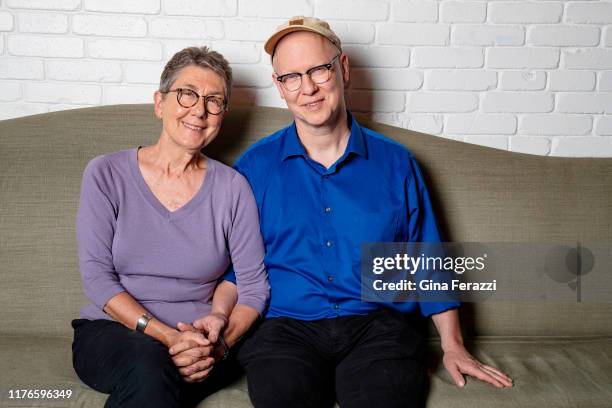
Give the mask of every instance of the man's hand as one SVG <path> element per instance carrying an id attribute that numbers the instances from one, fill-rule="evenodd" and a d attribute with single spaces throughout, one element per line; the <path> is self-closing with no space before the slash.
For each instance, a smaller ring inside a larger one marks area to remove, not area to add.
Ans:
<path id="1" fill-rule="evenodd" d="M 504 373 L 496 368 L 482 364 L 478 361 L 465 349 L 460 329 L 458 313 L 457 309 L 451 309 L 432 316 L 435 325 L 440 335 L 442 350 L 444 351 L 443 364 L 457 385 L 461 387 L 465 386 L 465 380 L 463 374 L 472 376 L 500 388 L 509 387 L 513 385 L 512 380 Z"/>
<path id="2" fill-rule="evenodd" d="M 203 380 L 209 375 L 215 361 L 211 355 L 213 351 L 214 346 L 203 334 L 199 332 L 190 324 L 179 322 L 177 326 L 179 330 L 178 335 L 178 340 L 173 343 L 169 349 L 173 361 L 183 378 L 187 382 L 198 382 Z"/>
<path id="3" fill-rule="evenodd" d="M 499 388 L 512 387 L 513 385 L 512 379 L 498 369 L 481 363 L 477 360 L 467 351 L 463 345 L 457 345 L 457 346 L 444 352 L 443 363 L 445 367 L 457 385 L 461 387 L 465 386 L 465 380 L 463 374 L 468 375 L 489 383 Z"/>
<path id="4" fill-rule="evenodd" d="M 228 321 L 226 316 L 220 313 L 212 313 L 194 321 L 193 325 L 195 329 L 205 333 L 208 339 L 212 343 L 216 343 L 218 339 L 220 334 L 227 325 Z"/>

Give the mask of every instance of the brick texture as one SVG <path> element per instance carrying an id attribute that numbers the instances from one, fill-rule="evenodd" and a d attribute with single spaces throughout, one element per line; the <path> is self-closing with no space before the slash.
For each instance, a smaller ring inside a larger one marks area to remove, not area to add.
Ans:
<path id="1" fill-rule="evenodd" d="M 186 47 L 207 45 L 223 54 L 233 66 L 235 80 L 231 103 L 285 107 L 271 78 L 270 58 L 261 47 L 270 34 L 291 15 L 316 16 L 327 20 L 339 36 L 351 67 L 351 80 L 346 92 L 348 107 L 381 122 L 457 140 L 529 154 L 572 156 L 612 156 L 612 0 L 522 0 L 258 0 L 0 0 L 0 120 L 45 112 L 106 104 L 150 103 L 164 65 L 173 54 Z"/>

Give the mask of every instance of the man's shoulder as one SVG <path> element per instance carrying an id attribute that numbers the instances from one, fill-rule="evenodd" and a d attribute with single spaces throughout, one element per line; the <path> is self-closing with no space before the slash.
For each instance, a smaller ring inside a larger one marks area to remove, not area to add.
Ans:
<path id="1" fill-rule="evenodd" d="M 245 164 L 256 160 L 259 168 L 264 163 L 279 159 L 282 146 L 282 140 L 290 126 L 288 126 L 277 131 L 259 140 L 250 146 L 240 157 L 236 163 L 235 167 L 239 168 L 243 167 Z"/>
<path id="2" fill-rule="evenodd" d="M 253 144 L 247 149 L 244 155 L 250 154 L 254 155 L 261 154 L 265 153 L 270 150 L 279 149 L 282 138 L 290 126 L 284 128 L 280 129 L 273 133 L 269 135 L 264 137 Z"/>
<path id="3" fill-rule="evenodd" d="M 404 160 L 414 160 L 414 156 L 410 150 L 407 147 L 385 135 L 375 131 L 362 125 L 360 125 L 361 130 L 367 144 L 369 153 L 376 158 Z"/>

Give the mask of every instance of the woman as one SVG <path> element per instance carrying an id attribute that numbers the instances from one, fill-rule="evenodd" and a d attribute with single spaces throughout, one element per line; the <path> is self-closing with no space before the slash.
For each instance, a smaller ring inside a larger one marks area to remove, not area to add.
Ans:
<path id="1" fill-rule="evenodd" d="M 77 218 L 77 232 L 80 266 L 85 294 L 92 303 L 81 310 L 81 319 L 74 320 L 73 365 L 79 377 L 92 388 L 110 395 L 105 406 L 130 406 L 165 407 L 193 405 L 223 385 L 233 366 L 223 359 L 232 343 L 244 333 L 264 309 L 269 293 L 256 205 L 247 181 L 234 170 L 202 154 L 201 149 L 211 142 L 219 132 L 230 94 L 232 75 L 227 61 L 219 54 L 206 48 L 191 47 L 178 52 L 167 64 L 161 76 L 160 89 L 154 94 L 154 112 L 162 123 L 161 135 L 154 145 L 103 155 L 92 160 L 85 169 Z M 226 342 L 221 335 L 235 303 L 247 320 L 236 326 Z M 237 277 L 238 296 L 230 283 L 217 283 L 231 260 Z"/>

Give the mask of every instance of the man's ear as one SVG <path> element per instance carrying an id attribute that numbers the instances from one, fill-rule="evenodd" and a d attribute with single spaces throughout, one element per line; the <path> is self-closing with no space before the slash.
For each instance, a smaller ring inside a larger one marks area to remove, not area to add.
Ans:
<path id="1" fill-rule="evenodd" d="M 278 76 L 276 73 L 273 73 L 272 75 L 273 81 L 282 99 L 286 99 L 284 97 L 283 91 L 282 84 L 277 80 Z"/>
<path id="2" fill-rule="evenodd" d="M 342 74 L 345 88 L 348 88 L 350 81 L 350 67 L 349 60 L 348 56 L 344 53 L 343 52 L 340 58 L 340 59 L 342 70 Z"/>
<path id="3" fill-rule="evenodd" d="M 154 111 L 155 115 L 158 119 L 162 119 L 162 115 L 164 99 L 163 96 L 159 90 L 158 90 L 154 92 Z"/>

